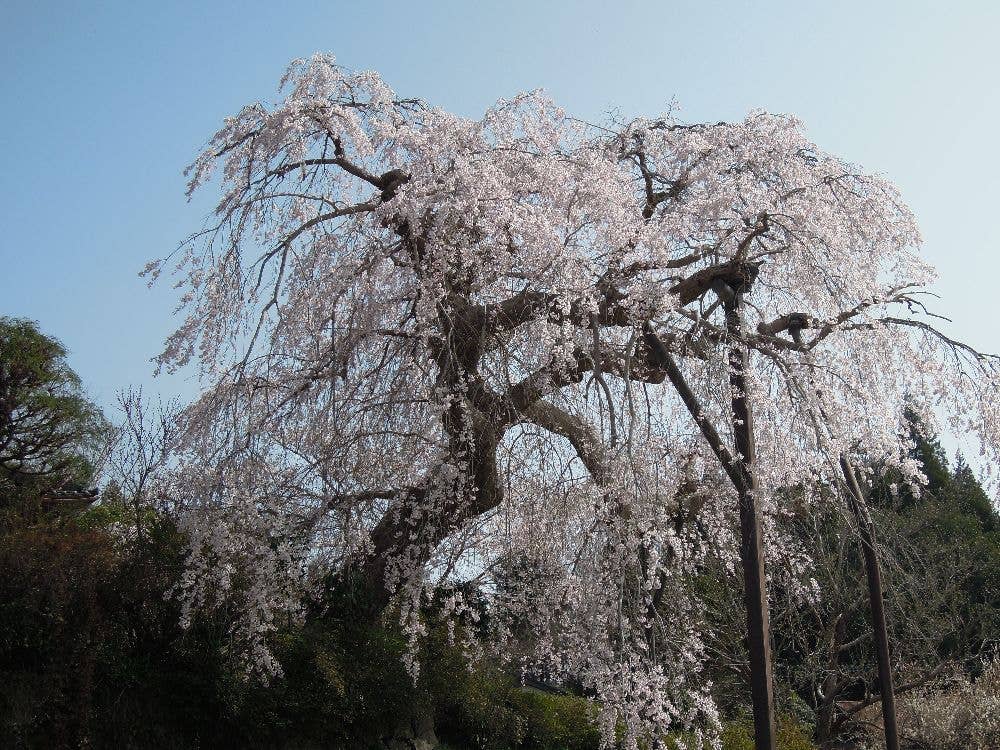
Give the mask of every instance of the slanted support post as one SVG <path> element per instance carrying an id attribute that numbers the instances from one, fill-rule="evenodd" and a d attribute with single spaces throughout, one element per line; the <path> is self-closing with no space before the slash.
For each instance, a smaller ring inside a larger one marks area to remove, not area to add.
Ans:
<path id="1" fill-rule="evenodd" d="M 741 552 L 748 631 L 747 639 L 756 750 L 774 750 L 776 746 L 775 712 L 773 689 L 770 627 L 763 548 L 762 522 L 759 505 L 752 407 L 747 391 L 746 372 L 748 365 L 748 351 L 740 342 L 741 326 L 741 293 L 721 289 L 717 291 L 724 306 L 729 343 L 729 365 L 735 457 L 742 481 L 737 484 L 741 537 Z"/>
<path id="2" fill-rule="evenodd" d="M 853 467 L 845 456 L 841 456 L 840 463 L 848 491 L 847 495 L 848 503 L 857 521 L 860 533 L 867 577 L 874 638 L 876 645 L 880 693 L 882 708 L 886 750 L 899 750 L 899 740 L 885 611 L 880 569 L 874 538 L 874 526 Z"/>

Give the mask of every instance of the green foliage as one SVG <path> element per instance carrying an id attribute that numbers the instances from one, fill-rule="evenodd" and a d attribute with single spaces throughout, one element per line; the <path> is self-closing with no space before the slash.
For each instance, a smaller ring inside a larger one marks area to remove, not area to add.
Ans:
<path id="1" fill-rule="evenodd" d="M 595 750 L 599 745 L 599 733 L 594 722 L 594 706 L 582 697 L 552 694 L 521 687 L 513 677 L 492 665 L 481 665 L 466 674 L 447 696 L 439 696 L 437 709 L 438 735 L 452 746 L 478 750 Z"/>
<path id="2" fill-rule="evenodd" d="M 593 722 L 595 711 L 594 706 L 584 698 L 565 695 L 556 695 L 522 689 L 515 693 L 513 703 L 515 710 L 526 718 L 527 730 L 522 747 L 534 750 L 588 750 L 599 746 L 599 733 Z"/>
<path id="3" fill-rule="evenodd" d="M 938 441 L 915 423 L 910 431 L 914 441 L 913 456 L 925 470 L 929 482 L 922 488 L 909 488 L 897 473 L 887 472 L 874 484 L 872 509 L 881 560 L 894 672 L 900 685 L 923 677 L 940 665 L 958 664 L 974 675 L 982 655 L 1000 642 L 1000 517 L 969 467 L 959 458 L 951 470 Z M 805 507 L 790 487 L 782 504 L 793 512 L 786 516 L 785 531 L 814 561 L 807 573 L 818 582 L 819 600 L 803 600 L 792 587 L 782 586 L 791 576 L 774 575 L 770 590 L 778 710 L 795 717 L 802 731 L 824 740 L 856 729 L 836 703 L 856 701 L 877 690 L 875 655 L 869 616 L 868 594 L 861 548 L 849 516 L 830 499 Z M 709 666 L 715 698 L 724 715 L 736 715 L 747 704 L 746 678 L 731 666 L 746 663 L 745 624 L 740 585 L 722 566 L 706 565 L 694 582 L 706 607 L 707 637 L 714 660 Z M 738 743 L 739 729 L 727 728 L 732 742 Z M 780 555 L 770 564 L 781 566 Z"/>
<path id="4" fill-rule="evenodd" d="M 82 523 L 35 523 L 0 535 L 0 747 L 190 747 L 196 738 L 189 730 L 193 725 L 211 726 L 222 712 L 216 686 L 222 667 L 217 633 L 202 624 L 191 634 L 178 631 L 179 611 L 165 595 L 180 573 L 182 543 L 172 526 L 161 519 L 149 527 L 146 546 L 126 553 L 116 530 L 93 522 L 92 518 Z"/>
<path id="5" fill-rule="evenodd" d="M 954 470 L 950 469 L 937 440 L 914 428 L 914 457 L 919 460 L 928 476 L 928 485 L 917 497 L 910 495 L 905 508 L 883 507 L 879 516 L 886 529 L 883 533 L 902 540 L 919 554 L 915 557 L 926 571 L 945 572 L 948 597 L 938 597 L 932 614 L 953 625 L 941 634 L 938 650 L 941 657 L 975 665 L 985 651 L 1000 645 L 1000 516 L 969 467 L 959 455 Z M 914 567 L 903 562 L 904 570 Z"/>
<path id="6" fill-rule="evenodd" d="M 956 664 L 974 672 L 984 652 L 1000 642 L 1000 538 L 997 512 L 969 467 L 959 457 L 952 471 L 937 440 L 915 421 L 910 431 L 914 442 L 913 455 L 929 478 L 926 487 L 908 488 L 894 472 L 888 472 L 873 486 L 873 517 L 882 560 L 887 617 L 896 675 L 903 684 L 930 674 L 938 665 Z M 818 738 L 826 740 L 828 732 L 851 731 L 851 722 L 832 705 L 820 706 L 820 693 L 829 701 L 852 701 L 876 690 L 874 652 L 868 616 L 867 593 L 859 544 L 837 513 L 819 509 L 802 518 L 800 541 L 815 561 L 814 572 L 820 585 L 821 600 L 810 605 L 797 604 L 778 589 L 772 590 L 776 667 L 783 689 L 815 708 Z"/>
<path id="7" fill-rule="evenodd" d="M 471 662 L 459 646 L 450 642 L 445 624 L 439 623 L 430 630 L 422 655 L 421 687 L 433 703 L 437 735 L 450 747 L 471 750 L 596 750 L 599 744 L 599 733 L 594 723 L 595 713 L 593 704 L 579 696 L 544 692 L 522 686 L 516 677 L 492 660 L 482 659 Z"/>
<path id="8" fill-rule="evenodd" d="M 168 594 L 182 572 L 184 540 L 167 520 L 147 511 L 140 543 L 128 527 L 136 515 L 121 499 L 99 504 L 69 521 L 35 524 L 0 534 L 0 747 L 123 747 L 356 748 L 383 747 L 386 740 L 424 715 L 435 715 L 439 734 L 456 748 L 547 750 L 597 750 L 598 738 L 586 699 L 526 690 L 509 674 L 487 660 L 471 666 L 461 648 L 449 642 L 444 625 L 434 626 L 420 654 L 420 678 L 415 682 L 402 666 L 407 643 L 392 614 L 380 622 L 356 615 L 364 597 L 346 590 L 331 610 L 313 617 L 302 627 L 285 627 L 273 643 L 285 674 L 266 685 L 246 677 L 240 666 L 225 658 L 229 629 L 227 612 L 197 620 L 189 631 L 180 631 L 178 606 Z"/>
<path id="9" fill-rule="evenodd" d="M 732 722 L 725 725 L 721 736 L 722 744 L 722 750 L 754 750 L 753 729 L 752 723 L 744 722 Z"/>
<path id="10" fill-rule="evenodd" d="M 79 379 L 66 362 L 66 350 L 58 341 L 41 333 L 35 323 L 27 320 L 0 317 L 0 507 L 10 514 L 37 511 L 44 492 L 69 486 L 79 488 L 87 487 L 94 479 L 97 457 L 107 435 L 108 425 L 98 409 L 83 394 Z M 29 502 L 35 508 L 23 508 Z"/>
<path id="11" fill-rule="evenodd" d="M 964 459 L 959 455 L 956 462 L 956 466 L 950 482 L 949 493 L 958 510 L 977 519 L 984 533 L 994 533 L 1000 530 L 1000 519 L 990 499 Z"/>
<path id="12" fill-rule="evenodd" d="M 113 568 L 112 553 L 98 534 L 73 531 L 53 535 L 43 530 L 27 529 L 0 537 L 0 714 L 4 719 L 0 732 L 0 744 L 7 746 L 27 745 L 36 746 L 69 744 L 86 732 L 98 651 L 110 636 L 106 600 Z"/>
<path id="13" fill-rule="evenodd" d="M 423 697 L 404 668 L 402 657 L 407 644 L 399 633 L 380 624 L 348 617 L 312 623 L 302 628 L 288 629 L 278 639 L 276 650 L 286 673 L 266 686 L 250 681 L 233 681 L 229 698 L 246 746 L 281 747 L 294 745 L 313 746 L 373 747 L 384 737 L 391 737 L 396 729 L 405 725 L 423 708 Z"/>
<path id="14" fill-rule="evenodd" d="M 516 686 L 513 680 L 496 670 L 478 669 L 464 674 L 456 674 L 457 679 L 450 690 L 440 696 L 435 714 L 438 721 L 437 734 L 452 746 L 466 748 L 470 750 L 507 750 L 520 747 L 527 734 L 527 721 L 517 713 L 513 700 Z"/>
<path id="15" fill-rule="evenodd" d="M 778 750 L 816 750 L 808 731 L 802 726 L 789 717 L 780 717 L 776 737 L 776 743 Z M 721 735 L 722 745 L 722 750 L 754 750 L 753 729 L 752 723 L 748 721 L 733 721 L 725 724 Z"/>
<path id="16" fill-rule="evenodd" d="M 910 432 L 915 445 L 913 453 L 915 458 L 919 461 L 927 481 L 926 490 L 932 494 L 937 493 L 950 484 L 952 479 L 944 452 L 939 440 L 935 435 L 929 434 L 925 426 L 910 412 L 906 416 L 911 425 Z"/>

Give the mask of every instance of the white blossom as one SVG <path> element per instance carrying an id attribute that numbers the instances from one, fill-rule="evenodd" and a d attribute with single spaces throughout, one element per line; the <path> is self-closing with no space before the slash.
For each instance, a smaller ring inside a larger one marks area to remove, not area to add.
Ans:
<path id="1" fill-rule="evenodd" d="M 253 103 L 228 120 L 188 170 L 190 192 L 210 182 L 222 191 L 215 218 L 172 256 L 146 269 L 176 275 L 184 317 L 157 362 L 168 370 L 196 364 L 205 389 L 184 412 L 171 494 L 192 543 L 188 572 L 181 587 L 189 612 L 225 597 L 239 597 L 246 616 L 238 638 L 257 667 L 274 671 L 265 638 L 329 577 L 358 570 L 379 597 L 399 593 L 410 632 L 419 636 L 421 592 L 443 581 L 474 580 L 487 598 L 495 644 L 510 643 L 509 624 L 528 621 L 534 636 L 533 669 L 581 677 L 599 698 L 606 741 L 620 722 L 629 746 L 668 727 L 718 724 L 701 668 L 700 605 L 689 583 L 707 552 L 736 562 L 728 520 L 735 502 L 708 447 L 647 343 L 650 329 L 667 345 L 709 420 L 731 439 L 727 335 L 711 289 L 691 287 L 710 269 L 732 268 L 755 280 L 746 291 L 741 345 L 751 349 L 748 391 L 756 413 L 757 466 L 770 550 L 805 571 L 808 556 L 782 542 L 780 489 L 832 481 L 841 454 L 900 469 L 911 482 L 920 480 L 901 415 L 907 406 L 934 428 L 942 414 L 952 429 L 978 437 L 989 457 L 997 457 L 1000 416 L 995 362 L 939 335 L 921 304 L 933 271 L 920 257 L 916 221 L 891 183 L 818 149 L 793 117 L 756 112 L 736 123 L 683 124 L 668 116 L 596 128 L 571 118 L 538 91 L 503 100 L 474 121 L 396 95 L 375 73 L 349 73 L 325 55 L 292 64 L 277 104 Z"/>

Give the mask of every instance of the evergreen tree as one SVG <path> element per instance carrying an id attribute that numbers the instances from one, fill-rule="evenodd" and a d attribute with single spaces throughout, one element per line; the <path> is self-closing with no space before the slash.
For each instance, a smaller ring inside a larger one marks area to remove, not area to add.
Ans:
<path id="1" fill-rule="evenodd" d="M 23 512 L 47 493 L 56 490 L 79 490 L 89 488 L 94 481 L 99 457 L 108 433 L 108 425 L 100 411 L 83 393 L 79 378 L 66 361 L 67 352 L 61 343 L 40 331 L 36 323 L 22 319 L 0 317 L 0 507 L 6 511 L 16 508 Z"/>

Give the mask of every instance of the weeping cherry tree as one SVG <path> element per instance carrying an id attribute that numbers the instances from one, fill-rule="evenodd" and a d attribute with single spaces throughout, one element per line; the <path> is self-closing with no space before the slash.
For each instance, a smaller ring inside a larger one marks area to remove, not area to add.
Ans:
<path id="1" fill-rule="evenodd" d="M 275 104 L 252 103 L 227 120 L 189 169 L 190 185 L 222 194 L 209 224 L 146 273 L 172 275 L 182 292 L 183 319 L 159 358 L 160 367 L 197 369 L 203 392 L 181 413 L 172 467 L 163 489 L 191 541 L 187 572 L 180 588 L 187 616 L 229 600 L 242 613 L 234 637 L 251 670 L 279 672 L 267 635 L 349 581 L 366 591 L 365 616 L 397 612 L 415 640 L 421 635 L 420 602 L 441 584 L 472 583 L 487 601 L 490 639 L 502 652 L 514 622 L 530 624 L 538 668 L 578 679 L 595 694 L 606 741 L 622 726 L 627 744 L 676 726 L 711 728 L 719 722 L 703 674 L 700 602 L 690 584 L 706 554 L 721 555 L 739 572 L 739 540 L 731 530 L 738 496 L 735 402 L 744 397 L 755 412 L 754 502 L 762 515 L 766 555 L 788 557 L 808 576 L 808 552 L 791 547 L 782 534 L 782 488 L 831 486 L 841 478 L 841 459 L 895 468 L 920 483 L 902 416 L 906 405 L 929 426 L 975 435 L 992 461 L 1000 448 L 997 363 L 940 333 L 922 300 L 934 271 L 920 259 L 916 222 L 893 185 L 817 148 L 793 117 L 754 111 L 743 122 L 688 124 L 670 116 L 594 125 L 574 119 L 537 91 L 500 101 L 479 119 L 464 118 L 393 92 L 376 73 L 347 71 L 326 55 L 292 63 Z M 469 604 L 453 585 L 447 611 L 468 616 Z M 738 349 L 745 362 L 737 394 L 730 356 Z"/>

